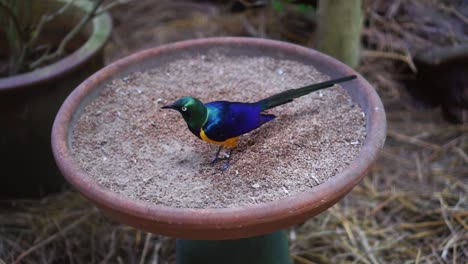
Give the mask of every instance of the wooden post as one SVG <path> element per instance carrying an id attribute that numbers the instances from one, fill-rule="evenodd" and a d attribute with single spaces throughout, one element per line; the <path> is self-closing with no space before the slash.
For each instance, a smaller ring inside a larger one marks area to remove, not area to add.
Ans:
<path id="1" fill-rule="evenodd" d="M 362 0 L 320 0 L 318 10 L 318 24 L 317 41 L 316 45 L 317 49 L 336 58 L 352 67 L 357 67 L 359 63 L 360 44 L 363 19 L 362 4 Z"/>

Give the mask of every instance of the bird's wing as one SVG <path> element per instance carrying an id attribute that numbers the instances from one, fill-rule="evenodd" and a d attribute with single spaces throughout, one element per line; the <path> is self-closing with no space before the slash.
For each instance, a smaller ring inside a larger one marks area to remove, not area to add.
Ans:
<path id="1" fill-rule="evenodd" d="M 203 127 L 206 136 L 212 140 L 220 142 L 236 137 L 249 132 L 259 127 L 263 124 L 275 118 L 273 115 L 269 115 L 261 114 L 261 109 L 259 105 L 250 103 L 245 103 L 221 101 L 206 104 L 208 111 L 208 117 L 207 121 Z"/>

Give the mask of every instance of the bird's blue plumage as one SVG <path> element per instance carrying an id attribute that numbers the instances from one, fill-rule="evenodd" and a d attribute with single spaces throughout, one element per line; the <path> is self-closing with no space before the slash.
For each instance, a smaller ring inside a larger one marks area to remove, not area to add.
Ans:
<path id="1" fill-rule="evenodd" d="M 261 112 L 290 102 L 297 98 L 318 90 L 324 89 L 338 83 L 354 79 L 356 76 L 352 75 L 315 84 L 310 85 L 296 89 L 292 89 L 276 94 L 253 103 L 247 103 L 223 101 L 217 101 L 205 104 L 193 97 L 187 96 L 181 98 L 174 103 L 163 107 L 163 109 L 174 109 L 181 113 L 191 132 L 204 141 L 215 144 L 220 146 L 211 164 L 217 161 L 220 150 L 224 147 L 230 148 L 228 160 L 223 167 L 224 170 L 229 166 L 229 162 L 233 149 L 237 146 L 237 142 L 240 136 L 249 132 L 274 119 L 275 115 L 265 114 Z"/>
<path id="2" fill-rule="evenodd" d="M 274 119 L 274 115 L 260 113 L 262 110 L 259 104 L 253 103 L 246 103 L 222 101 L 217 101 L 205 104 L 208 110 L 208 116 L 204 126 L 202 128 L 207 136 L 211 139 L 217 141 L 223 141 L 249 132 L 259 127 L 265 123 Z"/>

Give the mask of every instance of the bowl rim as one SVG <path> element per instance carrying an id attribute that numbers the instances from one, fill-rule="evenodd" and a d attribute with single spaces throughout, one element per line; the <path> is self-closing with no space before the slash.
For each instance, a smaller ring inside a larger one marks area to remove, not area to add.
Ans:
<path id="1" fill-rule="evenodd" d="M 80 84 L 66 100 L 57 114 L 52 131 L 52 149 L 58 166 L 67 181 L 86 197 L 108 212 L 114 212 L 121 216 L 154 223 L 157 233 L 166 234 L 178 234 L 181 238 L 188 229 L 193 233 L 185 237 L 204 239 L 211 236 L 202 232 L 208 231 L 218 232 L 217 237 L 229 238 L 252 236 L 252 227 L 258 228 L 257 234 L 271 232 L 280 227 L 286 227 L 304 220 L 300 215 L 309 214 L 315 210 L 323 211 L 332 205 L 352 189 L 370 169 L 383 146 L 386 134 L 386 122 L 384 109 L 381 101 L 374 89 L 363 77 L 354 70 L 333 58 L 312 49 L 280 41 L 264 39 L 239 37 L 219 37 L 212 38 L 189 40 L 160 46 L 141 51 L 119 60 L 105 67 Z M 366 115 L 366 127 L 367 133 L 365 141 L 357 157 L 343 170 L 323 183 L 307 191 L 274 201 L 232 208 L 176 208 L 128 198 L 101 187 L 79 167 L 73 158 L 69 146 L 70 124 L 74 114 L 81 102 L 98 84 L 107 80 L 122 71 L 128 66 L 158 55 L 195 46 L 224 45 L 251 45 L 286 50 L 309 56 L 315 56 L 340 70 L 335 73 L 355 74 L 359 77 L 353 81 L 358 82 L 357 87 L 361 90 L 362 96 L 368 98 L 367 102 L 370 109 Z M 223 235 L 223 231 L 235 231 L 236 235 Z"/>

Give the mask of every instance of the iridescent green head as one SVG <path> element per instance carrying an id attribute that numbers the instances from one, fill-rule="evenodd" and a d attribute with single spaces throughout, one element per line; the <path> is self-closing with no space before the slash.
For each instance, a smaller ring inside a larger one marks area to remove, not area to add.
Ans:
<path id="1" fill-rule="evenodd" d="M 197 129 L 201 128 L 205 122 L 207 117 L 207 109 L 201 101 L 196 98 L 188 96 L 186 96 L 179 99 L 172 104 L 168 105 L 162 107 L 162 109 L 173 109 L 179 112 L 182 116 L 188 125 L 188 126 L 192 128 Z"/>

